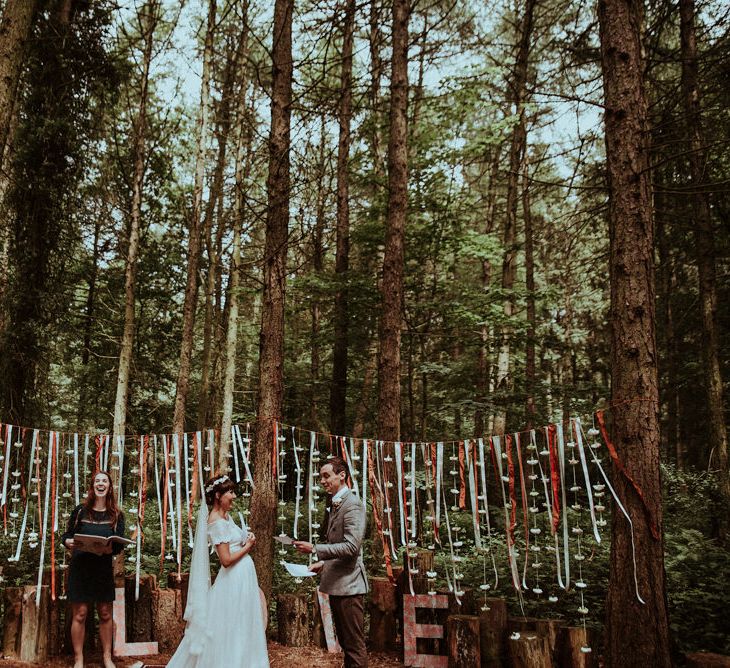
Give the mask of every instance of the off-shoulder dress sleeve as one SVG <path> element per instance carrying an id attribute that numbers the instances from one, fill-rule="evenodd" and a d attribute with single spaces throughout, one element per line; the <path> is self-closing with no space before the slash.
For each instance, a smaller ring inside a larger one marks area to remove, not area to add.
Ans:
<path id="1" fill-rule="evenodd" d="M 215 546 L 222 543 L 232 543 L 235 538 L 231 529 L 230 523 L 224 520 L 218 520 L 208 524 L 208 534 L 211 544 Z"/>

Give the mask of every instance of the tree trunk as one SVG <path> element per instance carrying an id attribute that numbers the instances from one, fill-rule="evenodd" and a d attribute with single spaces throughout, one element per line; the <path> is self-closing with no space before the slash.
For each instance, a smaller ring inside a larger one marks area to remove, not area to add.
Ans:
<path id="1" fill-rule="evenodd" d="M 209 0 L 202 73 L 200 108 L 198 119 L 197 146 L 193 195 L 193 203 L 189 231 L 187 262 L 187 277 L 183 309 L 182 334 L 173 420 L 173 433 L 182 433 L 185 428 L 185 416 L 190 377 L 190 372 L 198 291 L 198 269 L 201 247 L 201 220 L 207 144 L 211 62 L 213 54 L 216 14 L 216 0 Z"/>
<path id="2" fill-rule="evenodd" d="M 489 388 L 490 367 L 489 362 L 490 328 L 485 322 L 480 329 L 480 337 L 477 366 L 477 391 L 475 417 L 475 434 L 480 435 L 485 434 L 485 409 Z M 496 187 L 502 150 L 500 144 L 494 148 L 490 168 L 485 213 L 485 234 L 491 234 L 494 228 L 494 217 L 496 202 Z M 481 279 L 483 294 L 487 295 L 491 287 L 492 271 L 492 262 L 488 259 L 483 259 L 481 263 Z"/>
<path id="3" fill-rule="evenodd" d="M 21 71 L 25 58 L 25 45 L 29 38 L 37 5 L 37 0 L 7 0 L 4 7 L 0 24 L 0 164 L 3 164 L 3 160 L 10 135 L 11 121 L 15 111 L 15 104 Z M 4 170 L 0 178 L 6 179 Z"/>
<path id="4" fill-rule="evenodd" d="M 323 112 L 321 119 L 319 154 L 319 164 L 317 202 L 315 224 L 313 232 L 313 270 L 317 276 L 321 276 L 324 268 L 324 251 L 323 242 L 326 213 L 325 207 L 326 199 L 325 185 L 326 159 L 325 153 L 327 132 L 326 131 L 326 118 Z M 311 354 L 310 367 L 311 387 L 310 410 L 310 423 L 313 429 L 320 431 L 319 404 L 318 400 L 320 383 L 320 335 L 321 301 L 319 292 L 315 292 L 312 296 L 311 319 Z"/>
<path id="5" fill-rule="evenodd" d="M 612 351 L 612 440 L 624 465 L 642 489 L 648 512 L 628 480 L 614 467 L 614 485 L 633 521 L 633 540 L 636 546 L 636 575 L 639 592 L 647 604 L 639 603 L 634 585 L 631 527 L 619 512 L 613 512 L 611 558 L 606 617 L 606 668 L 652 665 L 658 668 L 671 666 L 663 552 L 659 444 L 658 392 L 655 335 L 655 297 L 653 255 L 653 231 L 647 138 L 647 107 L 642 77 L 644 68 L 641 50 L 642 7 L 639 0 L 600 0 L 598 8 L 604 88 L 606 148 L 609 200 Z M 659 538 L 653 538 L 650 521 L 654 523 Z"/>
<path id="6" fill-rule="evenodd" d="M 218 148 L 209 199 L 206 206 L 203 228 L 208 260 L 205 287 L 204 303 L 203 348 L 201 358 L 201 379 L 198 403 L 197 430 L 202 429 L 212 423 L 209 414 L 213 353 L 217 312 L 214 300 L 218 276 L 221 269 L 218 248 L 218 239 L 225 231 L 225 225 L 219 225 L 213 236 L 213 223 L 218 203 L 219 220 L 224 221 L 227 217 L 220 210 L 223 204 L 222 193 L 226 163 L 228 138 L 231 125 L 231 103 L 234 96 L 234 84 L 240 60 L 241 39 L 239 44 L 227 54 L 220 100 L 217 111 L 217 128 L 216 132 Z M 245 21 L 242 30 L 248 30 Z"/>
<path id="7" fill-rule="evenodd" d="M 113 431 L 115 444 L 117 436 L 124 436 L 126 429 L 126 413 L 135 326 L 136 265 L 138 256 L 143 188 L 146 160 L 146 147 L 147 109 L 149 86 L 149 73 L 152 56 L 153 38 L 159 15 L 159 7 L 158 0 L 151 0 L 141 9 L 144 13 L 141 23 L 144 27 L 141 88 L 138 107 L 133 130 L 133 149 L 134 161 L 132 185 L 132 198 L 125 275 L 125 316 L 117 378 Z"/>
<path id="8" fill-rule="evenodd" d="M 710 446 L 714 452 L 719 472 L 720 493 L 726 508 L 730 506 L 730 472 L 728 468 L 728 439 L 724 416 L 723 384 L 719 358 L 719 342 L 717 320 L 717 300 L 714 231 L 712 225 L 709 196 L 702 188 L 707 161 L 703 138 L 698 71 L 694 0 L 679 0 L 682 61 L 682 87 L 690 148 L 689 155 L 691 181 L 694 189 L 694 208 L 695 216 L 694 235 L 697 260 L 702 321 L 704 374 L 709 417 Z M 720 539 L 726 541 L 730 529 L 730 520 L 727 513 L 722 513 L 719 525 Z"/>
<path id="9" fill-rule="evenodd" d="M 512 79 L 512 97 L 514 112 L 518 119 L 511 137 L 507 186 L 506 218 L 503 237 L 504 253 L 502 271 L 502 289 L 505 295 L 503 306 L 505 322 L 501 329 L 497 368 L 496 388 L 501 397 L 502 407 L 496 412 L 494 428 L 496 434 L 504 434 L 506 427 L 506 407 L 507 395 L 512 383 L 510 375 L 510 342 L 512 329 L 508 322 L 515 312 L 515 302 L 513 293 L 516 274 L 516 238 L 518 194 L 518 183 L 526 142 L 526 129 L 524 107 L 527 97 L 526 87 L 528 63 L 533 25 L 533 16 L 536 0 L 527 0 L 523 17 L 520 24 L 519 43 Z"/>
<path id="10" fill-rule="evenodd" d="M 401 366 L 400 353 L 403 297 L 404 242 L 407 213 L 408 180 L 407 147 L 408 68 L 408 34 L 409 4 L 407 0 L 393 0 L 392 19 L 393 33 L 390 124 L 390 135 L 388 149 L 388 174 L 389 196 L 381 291 L 382 295 L 382 308 L 379 326 L 379 338 L 380 348 L 378 370 L 378 434 L 381 439 L 394 441 L 400 439 L 400 407 L 401 403 L 400 370 Z"/>
<path id="11" fill-rule="evenodd" d="M 230 451 L 233 407 L 233 395 L 236 367 L 236 354 L 238 338 L 239 289 L 241 268 L 241 237 L 245 219 L 246 205 L 246 185 L 250 174 L 252 143 L 253 139 L 246 107 L 246 96 L 248 87 L 247 72 L 248 31 L 244 29 L 241 38 L 240 57 L 239 62 L 241 69 L 241 87 L 238 96 L 239 103 L 237 116 L 239 133 L 236 160 L 236 174 L 234 216 L 234 231 L 229 278 L 229 305 L 225 351 L 225 365 L 223 397 L 223 408 L 220 431 L 219 468 L 224 471 L 228 464 L 227 456 Z M 248 4 L 244 4 L 244 25 L 246 25 Z"/>
<path id="12" fill-rule="evenodd" d="M 276 481 L 272 467 L 273 419 L 280 419 L 283 405 L 284 335 L 284 316 L 290 189 L 290 162 L 289 158 L 293 63 L 292 58 L 292 22 L 293 0 L 276 0 L 274 11 L 273 42 L 273 63 L 269 168 L 267 183 L 268 206 L 266 220 L 265 254 L 263 260 L 263 274 L 264 286 L 261 318 L 257 423 L 254 458 L 254 476 L 256 487 L 251 506 L 252 528 L 258 539 L 258 548 L 253 552 L 261 587 L 268 599 L 272 589 L 273 538 L 276 520 Z"/>
<path id="13" fill-rule="evenodd" d="M 532 428 L 536 412 L 534 392 L 537 380 L 536 371 L 536 311 L 534 265 L 533 225 L 529 187 L 529 178 L 527 162 L 525 159 L 523 175 L 522 198 L 525 242 L 524 249 L 525 254 L 526 308 L 527 328 L 526 337 L 525 380 L 525 423 L 528 430 Z"/>
<path id="14" fill-rule="evenodd" d="M 343 29 L 342 60 L 340 86 L 339 117 L 339 136 L 337 161 L 336 248 L 335 270 L 337 287 L 334 308 L 334 340 L 332 381 L 330 399 L 330 428 L 333 433 L 344 434 L 346 430 L 346 410 L 348 359 L 348 307 L 349 233 L 349 177 L 348 172 L 351 137 L 350 129 L 352 113 L 352 87 L 353 41 L 356 5 L 354 0 L 346 0 Z"/>

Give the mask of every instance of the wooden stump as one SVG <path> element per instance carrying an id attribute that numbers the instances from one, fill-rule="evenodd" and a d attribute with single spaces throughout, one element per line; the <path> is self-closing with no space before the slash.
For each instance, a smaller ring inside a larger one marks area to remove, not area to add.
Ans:
<path id="1" fill-rule="evenodd" d="M 168 576 L 168 588 L 181 591 L 181 597 L 183 612 L 187 604 L 187 598 L 189 582 L 189 573 L 185 572 L 179 575 L 176 573 L 170 573 Z"/>
<path id="2" fill-rule="evenodd" d="M 486 599 L 486 605 L 490 610 L 480 610 L 479 615 L 480 622 L 481 668 L 501 668 L 504 664 L 506 653 L 505 640 L 507 632 L 507 621 L 508 617 L 506 600 L 498 598 Z"/>
<path id="3" fill-rule="evenodd" d="M 701 652 L 686 654 L 686 664 L 687 668 L 730 668 L 730 657 L 713 653 Z"/>
<path id="4" fill-rule="evenodd" d="M 135 601 L 135 593 L 136 585 L 134 576 L 128 576 L 125 580 L 125 600 L 126 608 L 125 612 L 126 622 L 127 642 L 144 642 L 151 641 L 153 637 L 152 609 L 153 605 L 153 593 L 157 588 L 157 580 L 154 574 L 140 576 L 139 599 Z"/>
<path id="5" fill-rule="evenodd" d="M 432 571 L 434 568 L 434 552 L 422 549 L 415 551 L 414 559 L 415 566 L 411 576 L 413 587 L 413 593 L 418 594 L 426 594 L 428 591 L 428 586 L 427 571 Z M 410 593 L 407 571 L 405 572 L 404 593 Z"/>
<path id="6" fill-rule="evenodd" d="M 4 590 L 4 607 L 3 638 L 2 652 L 5 657 L 12 658 L 18 658 L 20 653 L 20 642 L 22 622 L 21 610 L 22 612 L 23 587 L 11 587 Z"/>
<path id="7" fill-rule="evenodd" d="M 21 627 L 19 660 L 28 662 L 43 663 L 48 659 L 50 591 L 46 586 L 41 587 L 40 603 L 36 605 L 37 585 L 27 585 L 23 589 L 21 612 Z"/>
<path id="8" fill-rule="evenodd" d="M 309 609 L 306 594 L 279 594 L 277 600 L 278 642 L 286 646 L 297 647 L 303 647 L 309 645 L 310 641 L 309 622 Z"/>
<path id="9" fill-rule="evenodd" d="M 553 619 L 538 619 L 536 626 L 536 630 L 538 634 L 547 638 L 551 654 L 555 660 L 557 659 L 557 655 L 564 625 L 561 620 Z"/>
<path id="10" fill-rule="evenodd" d="M 185 624 L 183 618 L 181 591 L 157 588 L 152 595 L 152 622 L 154 638 L 158 643 L 160 653 L 172 653 L 177 647 L 181 641 L 184 633 Z"/>
<path id="11" fill-rule="evenodd" d="M 474 668 L 480 666 L 481 661 L 480 654 L 480 622 L 478 617 L 467 615 L 451 615 L 447 621 L 447 637 L 449 652 L 449 659 L 448 664 L 449 668 Z"/>
<path id="12" fill-rule="evenodd" d="M 322 620 L 321 613 L 317 591 L 315 590 L 312 596 L 314 613 L 313 613 L 312 644 L 317 647 L 326 648 L 327 646 L 326 637 Z"/>
<path id="13" fill-rule="evenodd" d="M 396 588 L 387 577 L 372 577 L 370 581 L 370 592 L 368 600 L 368 608 L 370 620 L 369 637 L 370 648 L 377 651 L 389 651 L 394 649 L 396 645 L 397 613 L 399 607 Z"/>
<path id="14" fill-rule="evenodd" d="M 591 647 L 591 635 L 588 630 L 581 627 L 563 627 L 559 636 L 556 651 L 556 663 L 562 668 L 591 668 L 598 663 L 595 657 L 595 650 L 589 653 L 581 651 L 582 647 Z"/>
<path id="15" fill-rule="evenodd" d="M 537 635 L 522 635 L 517 639 L 508 639 L 508 652 L 511 668 L 550 668 L 554 665 L 553 663 L 548 640 L 546 637 Z"/>

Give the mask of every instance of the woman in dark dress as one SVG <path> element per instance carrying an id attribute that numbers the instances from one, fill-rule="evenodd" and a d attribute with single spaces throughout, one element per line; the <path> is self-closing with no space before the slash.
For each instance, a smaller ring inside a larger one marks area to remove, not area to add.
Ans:
<path id="1" fill-rule="evenodd" d="M 110 476 L 107 472 L 100 471 L 95 474 L 84 503 L 75 508 L 70 518 L 67 530 L 62 536 L 62 542 L 72 553 L 69 570 L 68 598 L 72 606 L 71 636 L 75 657 L 74 668 L 83 668 L 83 650 L 86 618 L 91 604 L 96 603 L 99 619 L 99 632 L 103 653 L 104 668 L 114 668 L 112 656 L 113 623 L 112 612 L 115 595 L 112 555 L 120 552 L 124 547 L 119 544 L 110 544 L 108 553 L 100 555 L 74 549 L 74 534 L 97 535 L 107 537 L 111 535 L 124 536 L 124 518 L 117 505 Z"/>

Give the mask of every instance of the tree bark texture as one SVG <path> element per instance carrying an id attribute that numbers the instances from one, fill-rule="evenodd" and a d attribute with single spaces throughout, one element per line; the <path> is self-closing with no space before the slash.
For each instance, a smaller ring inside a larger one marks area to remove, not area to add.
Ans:
<path id="1" fill-rule="evenodd" d="M 11 122 L 15 109 L 15 103 L 17 90 L 25 54 L 25 45 L 29 38 L 37 6 L 37 0 L 8 0 L 5 5 L 0 23 L 0 164 L 2 164 L 10 133 Z M 4 171 L 0 178 L 4 178 Z"/>
<path id="2" fill-rule="evenodd" d="M 323 243 L 326 219 L 326 183 L 325 174 L 327 169 L 326 150 L 326 117 L 323 112 L 320 122 L 321 126 L 319 150 L 318 175 L 318 182 L 315 223 L 313 231 L 313 269 L 316 275 L 321 277 L 324 269 L 324 247 Z M 320 329 L 322 304 L 319 292 L 315 292 L 312 296 L 311 315 L 311 341 L 310 374 L 311 379 L 310 412 L 310 423 L 314 429 L 320 431 L 319 404 L 318 400 L 321 371 L 320 372 L 321 360 Z"/>
<path id="3" fill-rule="evenodd" d="M 346 430 L 346 410 L 348 363 L 348 279 L 350 244 L 349 176 L 348 171 L 351 139 L 352 93 L 353 41 L 356 5 L 354 0 L 347 0 L 344 15 L 339 111 L 339 133 L 337 163 L 336 232 L 336 250 L 335 269 L 337 286 L 334 307 L 334 337 L 332 379 L 330 398 L 330 430 L 336 434 L 344 434 Z"/>
<path id="4" fill-rule="evenodd" d="M 185 415 L 189 386 L 194 329 L 198 291 L 198 270 L 201 248 L 201 220 L 208 128 L 211 62 L 213 54 L 213 41 L 215 30 L 216 0 L 209 0 L 202 74 L 200 108 L 198 119 L 197 146 L 193 195 L 193 204 L 189 229 L 187 261 L 187 276 L 183 309 L 182 335 L 173 419 L 173 433 L 182 433 L 185 428 Z"/>
<path id="5" fill-rule="evenodd" d="M 503 237 L 504 253 L 502 271 L 502 288 L 504 295 L 503 311 L 505 320 L 500 336 L 500 345 L 497 362 L 496 390 L 501 396 L 501 402 L 504 402 L 512 383 L 510 375 L 510 341 L 512 329 L 508 321 L 514 316 L 515 302 L 513 293 L 516 274 L 516 253 L 518 193 L 519 178 L 526 142 L 526 128 L 524 106 L 527 96 L 526 88 L 528 65 L 533 27 L 533 17 L 536 0 L 527 0 L 520 25 L 519 40 L 512 80 L 511 91 L 514 112 L 518 119 L 511 137 L 509 157 L 509 172 L 507 176 L 506 213 Z M 494 425 L 495 433 L 504 434 L 506 427 L 506 408 L 500 408 L 497 412 Z"/>
<path id="6" fill-rule="evenodd" d="M 408 178 L 407 161 L 408 55 L 408 34 L 409 4 L 407 0 L 394 0 L 392 12 L 393 38 L 391 86 L 390 131 L 388 150 L 388 174 L 389 196 L 382 278 L 382 307 L 379 326 L 378 403 L 378 432 L 381 439 L 394 441 L 400 439 L 400 413 L 401 399 L 400 376 L 401 361 L 400 354 L 403 294 L 404 243 L 407 214 Z"/>
<path id="7" fill-rule="evenodd" d="M 726 508 L 730 507 L 730 472 L 728 468 L 728 439 L 724 413 L 723 381 L 720 368 L 717 314 L 717 296 L 715 250 L 709 195 L 702 187 L 706 176 L 706 155 L 702 127 L 695 21 L 695 9 L 694 0 L 679 0 L 682 62 L 682 85 L 686 123 L 689 139 L 689 157 L 691 181 L 694 189 L 694 211 L 695 215 L 694 234 L 698 272 L 703 341 L 702 349 L 709 418 L 710 446 L 714 453 L 720 480 L 720 492 Z M 725 512 L 719 523 L 721 540 L 727 540 L 730 529 L 730 520 Z"/>
<path id="8" fill-rule="evenodd" d="M 644 91 L 641 46 L 642 5 L 638 0 L 600 0 L 598 7 L 605 106 L 605 126 L 609 205 L 612 349 L 612 438 L 621 460 L 642 490 L 647 506 L 646 512 L 635 490 L 614 466 L 614 485 L 633 522 L 633 537 L 636 547 L 636 574 L 638 589 L 646 604 L 638 602 L 634 582 L 631 527 L 615 508 L 612 520 L 611 566 L 606 616 L 606 667 L 653 666 L 659 668 L 671 666 L 663 554 L 657 368 L 655 326 L 654 248 L 647 126 L 647 105 Z M 660 536 L 652 537 L 652 520 Z"/>
<path id="9" fill-rule="evenodd" d="M 477 362 L 476 407 L 474 419 L 475 425 L 475 434 L 480 435 L 485 432 L 485 411 L 489 388 L 490 365 L 489 361 L 490 329 L 489 324 L 485 323 L 480 326 L 480 339 Z M 502 147 L 499 145 L 494 147 L 489 172 L 484 220 L 485 220 L 484 230 L 485 234 L 491 234 L 494 229 L 494 220 L 496 201 L 496 187 L 502 151 Z M 486 258 L 481 261 L 481 277 L 482 289 L 485 295 L 490 291 L 492 276 L 492 261 Z"/>
<path id="10" fill-rule="evenodd" d="M 158 19 L 159 5 L 157 0 L 151 0 L 141 11 L 145 12 L 141 24 L 145 26 L 142 62 L 141 86 L 137 112 L 133 129 L 133 147 L 134 162 L 132 184 L 132 197 L 125 274 L 125 314 L 117 378 L 113 431 L 115 444 L 117 436 L 124 436 L 126 429 L 126 414 L 135 327 L 136 270 L 139 242 L 146 157 L 147 108 L 149 89 L 149 76 L 155 27 Z"/>
<path id="11" fill-rule="evenodd" d="M 525 422 L 527 429 L 531 429 L 534 423 L 536 410 L 534 393 L 537 380 L 536 369 L 536 308 L 534 262 L 534 240 L 533 223 L 529 188 L 530 184 L 527 163 L 525 159 L 523 173 L 522 196 L 524 223 L 524 238 L 526 297 L 526 314 L 527 322 L 525 368 Z"/>
<path id="12" fill-rule="evenodd" d="M 267 598 L 271 596 L 273 551 L 277 504 L 276 497 L 276 482 L 272 468 L 273 419 L 281 419 L 283 400 L 284 342 L 284 316 L 290 189 L 290 130 L 293 64 L 292 57 L 292 22 L 293 0 L 276 0 L 274 9 L 271 123 L 269 146 L 269 170 L 267 180 L 268 206 L 266 220 L 265 252 L 263 260 L 263 274 L 264 284 L 260 334 L 259 379 L 257 410 L 258 419 L 254 455 L 254 477 L 257 486 L 252 499 L 252 528 L 259 540 L 253 555 L 259 577 L 259 583 Z"/>
<path id="13" fill-rule="evenodd" d="M 246 213 L 246 186 L 250 174 L 252 135 L 247 110 L 247 97 L 248 81 L 245 73 L 247 65 L 246 59 L 248 34 L 244 31 L 241 37 L 242 42 L 240 63 L 242 70 L 241 87 L 237 117 L 239 133 L 236 160 L 236 173 L 234 231 L 229 278 L 229 304 L 225 351 L 225 366 L 223 390 L 223 409 L 221 421 L 219 456 L 219 468 L 223 470 L 228 466 L 228 455 L 231 445 L 231 430 L 233 410 L 233 396 L 236 368 L 236 354 L 238 338 L 239 291 L 241 268 L 241 239 Z"/>

